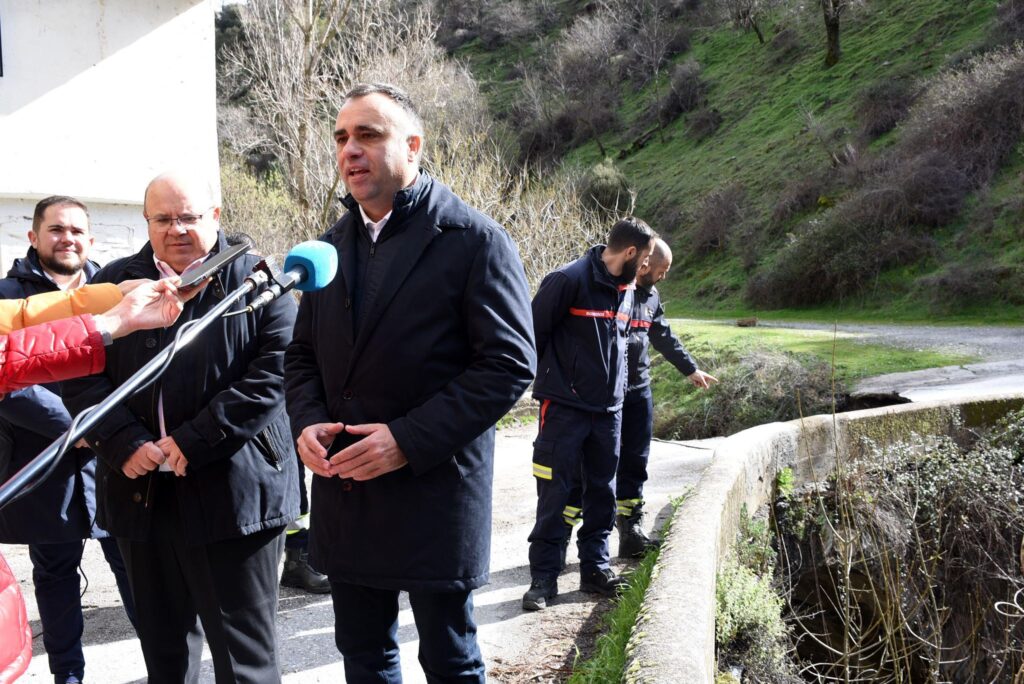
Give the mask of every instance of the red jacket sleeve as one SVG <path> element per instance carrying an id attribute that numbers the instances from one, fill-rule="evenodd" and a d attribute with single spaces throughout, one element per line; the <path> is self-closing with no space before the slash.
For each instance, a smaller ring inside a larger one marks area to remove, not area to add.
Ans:
<path id="1" fill-rule="evenodd" d="M 101 333 L 97 330 L 92 315 L 84 315 L 32 326 L 0 336 L 0 394 L 9 392 L 36 384 L 60 381 L 96 373 L 102 370 L 105 363 L 105 351 Z"/>
<path id="2" fill-rule="evenodd" d="M 16 579 L 4 559 L 0 555 L 0 684 L 7 684 L 15 681 L 28 667 L 32 652 L 32 636 L 24 602 Z"/>

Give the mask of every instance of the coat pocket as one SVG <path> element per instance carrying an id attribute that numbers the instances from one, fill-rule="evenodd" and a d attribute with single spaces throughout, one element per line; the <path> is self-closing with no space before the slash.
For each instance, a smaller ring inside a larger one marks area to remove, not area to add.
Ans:
<path id="1" fill-rule="evenodd" d="M 264 459 L 269 465 L 279 471 L 282 470 L 282 459 L 290 453 L 290 449 L 286 447 L 275 422 L 271 422 L 268 426 L 255 435 L 253 443 Z"/>

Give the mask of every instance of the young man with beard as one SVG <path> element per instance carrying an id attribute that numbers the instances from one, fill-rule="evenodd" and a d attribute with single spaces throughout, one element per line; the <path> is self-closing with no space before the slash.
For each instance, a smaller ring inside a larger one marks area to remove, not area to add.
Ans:
<path id="1" fill-rule="evenodd" d="M 87 538 L 97 538 L 114 575 L 128 618 L 134 622 L 133 608 L 124 564 L 115 540 L 95 524 L 95 456 L 82 441 L 68 452 L 53 474 L 32 493 L 0 510 L 0 543 L 28 544 L 36 598 L 43 630 L 43 642 L 56 683 L 77 682 L 83 678 L 85 664 L 81 641 L 84 626 L 78 569 Z M 0 299 L 18 299 L 46 292 L 69 291 L 85 285 L 99 268 L 87 258 L 94 242 L 85 205 L 70 196 L 51 196 L 37 203 L 28 237 L 31 245 L 25 257 L 15 261 L 6 279 L 0 280 Z M 59 383 L 48 383 L 9 393 L 0 404 L 0 429 L 10 434 L 9 474 L 18 470 L 57 439 L 70 426 L 70 417 L 62 402 Z"/>
<path id="2" fill-rule="evenodd" d="M 561 568 L 561 553 L 565 527 L 563 516 L 572 489 L 583 476 L 583 523 L 579 535 L 581 591 L 611 595 L 625 582 L 610 569 L 608 539 L 615 520 L 616 505 L 613 485 L 618 459 L 622 411 L 626 379 L 626 345 L 629 333 L 636 275 L 647 259 L 655 234 L 645 222 L 632 217 L 619 220 L 609 232 L 607 244 L 592 247 L 586 255 L 546 276 L 531 304 L 539 363 L 533 394 L 541 403 L 538 439 L 534 443 L 533 474 L 537 480 L 538 500 L 535 525 L 529 537 L 532 584 L 521 601 L 525 610 L 542 610 L 557 593 L 557 578 Z"/>
<path id="3" fill-rule="evenodd" d="M 616 478 L 616 525 L 619 535 L 618 557 L 623 558 L 639 558 L 658 544 L 647 536 L 642 527 L 643 511 L 643 486 L 648 478 L 647 466 L 653 429 L 653 408 L 648 341 L 697 388 L 706 389 L 717 382 L 716 378 L 698 369 L 695 362 L 669 327 L 656 285 L 667 276 L 672 260 L 671 250 L 664 240 L 657 237 L 647 263 L 638 271 L 627 352 L 627 388 L 623 405 L 619 460 Z M 581 522 L 581 487 L 577 484 L 570 495 L 564 514 L 565 527 L 561 558 L 563 566 L 573 527 Z"/>

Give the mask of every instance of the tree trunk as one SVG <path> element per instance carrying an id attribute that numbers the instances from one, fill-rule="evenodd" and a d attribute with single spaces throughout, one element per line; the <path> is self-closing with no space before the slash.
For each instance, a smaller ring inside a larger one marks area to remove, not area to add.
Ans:
<path id="1" fill-rule="evenodd" d="M 757 23 L 755 18 L 751 17 L 749 23 L 751 27 L 756 34 L 761 45 L 765 45 L 765 39 L 763 34 Z"/>
<path id="2" fill-rule="evenodd" d="M 827 52 L 825 60 L 825 67 L 829 68 L 838 63 L 841 54 L 840 43 L 840 13 L 838 9 L 833 8 L 829 2 L 823 2 L 823 12 L 827 38 Z"/>

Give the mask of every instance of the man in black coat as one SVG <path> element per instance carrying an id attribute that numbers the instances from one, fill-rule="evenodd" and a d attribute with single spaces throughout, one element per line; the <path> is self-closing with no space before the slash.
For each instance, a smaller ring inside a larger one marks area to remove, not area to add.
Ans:
<path id="1" fill-rule="evenodd" d="M 232 316 L 204 331 L 196 342 L 180 350 L 159 380 L 108 414 L 87 436 L 98 457 L 98 522 L 118 539 L 131 581 L 139 634 L 150 682 L 197 682 L 204 631 L 211 650 L 217 682 L 280 682 L 276 653 L 275 621 L 278 590 L 278 570 L 285 526 L 298 515 L 297 461 L 289 438 L 282 383 L 284 353 L 294 324 L 295 304 L 288 296 L 252 313 Z M 134 255 L 111 263 L 96 274 L 95 282 L 117 282 L 133 278 L 157 278 L 186 273 L 227 244 L 219 228 L 220 211 L 209 185 L 188 177 L 166 174 L 151 181 L 143 203 L 151 241 Z M 258 259 L 247 254 L 225 268 L 193 299 L 172 328 L 134 333 L 108 346 L 105 373 L 65 383 L 63 399 L 73 414 L 99 401 L 169 344 L 181 326 L 202 316 L 241 285 Z"/>
<path id="2" fill-rule="evenodd" d="M 471 591 L 488 581 L 495 422 L 515 403 L 531 381 L 535 367 L 528 293 L 524 270 L 513 243 L 501 227 L 460 200 L 448 188 L 418 169 L 423 142 L 422 123 L 407 95 L 391 85 L 359 85 L 347 95 L 337 118 L 335 134 L 339 169 L 350 193 L 344 200 L 349 212 L 321 238 L 338 247 L 341 273 L 326 289 L 302 296 L 294 337 L 287 353 L 285 379 L 289 412 L 301 459 L 313 471 L 311 563 L 330 577 L 335 611 L 335 637 L 349 683 L 401 680 L 397 638 L 399 590 L 408 591 L 420 638 L 420 661 L 430 681 L 484 682 L 484 666 L 476 640 Z"/>
<path id="3" fill-rule="evenodd" d="M 85 663 L 81 641 L 84 626 L 78 568 L 82 559 L 84 539 L 97 538 L 113 572 L 129 619 L 134 617 L 127 575 L 115 540 L 95 523 L 95 455 L 87 448 L 72 448 L 45 480 L 29 494 L 0 510 L 0 543 L 28 544 L 33 570 L 33 584 L 43 630 L 42 638 L 52 674 L 58 684 L 83 680 Z M 15 261 L 6 278 L 0 281 L 0 299 L 12 299 L 84 286 L 99 268 L 87 258 L 94 241 L 85 204 L 69 196 L 50 196 L 37 203 L 29 236 L 31 245 L 25 257 Z M 10 452 L 0 459 L 8 464 L 6 474 L 0 467 L 0 482 L 17 472 L 67 430 L 71 420 L 60 396 L 60 383 L 49 383 L 9 393 L 0 402 L 0 429 L 10 436 Z"/>

